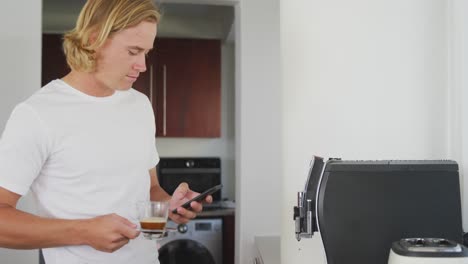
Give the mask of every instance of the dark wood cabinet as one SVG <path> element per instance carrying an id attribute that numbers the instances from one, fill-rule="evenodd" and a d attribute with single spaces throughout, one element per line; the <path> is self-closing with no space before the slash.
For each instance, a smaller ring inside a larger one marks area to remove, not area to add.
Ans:
<path id="1" fill-rule="evenodd" d="M 69 73 L 70 69 L 67 64 L 65 56 L 63 52 L 62 43 L 62 34 L 42 34 L 42 61 L 41 82 L 41 86 L 45 85 L 51 81 L 62 77 Z"/>
<path id="2" fill-rule="evenodd" d="M 156 137 L 221 137 L 221 45 L 220 40 L 192 39 L 156 38 L 154 50 L 147 57 L 147 71 L 142 73 L 133 86 L 137 90 L 145 94 L 151 99 L 155 113 L 157 130 Z M 66 62 L 62 47 L 62 34 L 43 34 L 42 47 L 42 86 L 53 80 L 65 76 L 70 70 Z"/>
<path id="3" fill-rule="evenodd" d="M 235 256 L 235 216 L 233 215 L 225 215 L 227 216 L 223 216 L 223 263 L 226 264 L 234 264 Z"/>
<path id="4" fill-rule="evenodd" d="M 153 89 L 152 98 L 157 124 L 157 137 L 220 137 L 221 131 L 221 48 L 220 40 L 182 39 L 166 39 L 162 38 L 156 40 L 152 58 L 153 64 L 149 66 L 153 71 Z"/>

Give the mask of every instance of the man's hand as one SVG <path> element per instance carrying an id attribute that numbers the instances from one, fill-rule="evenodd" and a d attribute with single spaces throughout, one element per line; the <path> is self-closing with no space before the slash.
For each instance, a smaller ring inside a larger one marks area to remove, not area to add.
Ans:
<path id="1" fill-rule="evenodd" d="M 193 201 L 190 205 L 192 210 L 188 210 L 179 206 L 200 194 L 189 189 L 188 184 L 184 182 L 180 184 L 174 192 L 170 201 L 170 209 L 169 216 L 174 222 L 179 223 L 187 223 L 191 219 L 195 218 L 197 213 L 201 212 L 203 208 L 202 203 L 197 202 Z M 208 195 L 203 202 L 210 203 L 212 202 L 212 196 Z M 177 208 L 177 214 L 173 214 L 171 210 Z"/>
<path id="2" fill-rule="evenodd" d="M 119 249 L 128 243 L 130 239 L 136 238 L 141 233 L 136 229 L 137 225 L 122 217 L 116 214 L 111 214 L 83 220 L 84 225 L 82 226 L 83 230 L 84 242 L 95 249 L 106 252 L 113 252 Z"/>

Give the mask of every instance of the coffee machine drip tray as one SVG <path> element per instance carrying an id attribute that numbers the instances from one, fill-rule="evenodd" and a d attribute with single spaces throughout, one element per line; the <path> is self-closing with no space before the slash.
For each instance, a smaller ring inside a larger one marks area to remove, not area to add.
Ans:
<path id="1" fill-rule="evenodd" d="M 437 238 L 404 238 L 392 243 L 392 245 L 388 260 L 388 264 L 468 264 L 468 249 L 464 246 L 452 240 Z"/>
<path id="2" fill-rule="evenodd" d="M 402 239 L 398 242 L 401 247 L 406 250 L 410 252 L 432 252 L 436 253 L 449 252 L 462 252 L 462 249 L 458 243 L 446 239 L 438 238 L 409 238 L 405 239 Z"/>

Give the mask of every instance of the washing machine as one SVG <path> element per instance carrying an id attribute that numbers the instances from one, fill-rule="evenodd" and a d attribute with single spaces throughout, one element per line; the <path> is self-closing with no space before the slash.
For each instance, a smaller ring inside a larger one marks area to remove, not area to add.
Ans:
<path id="1" fill-rule="evenodd" d="M 159 241 L 159 259 L 161 264 L 185 264 L 189 263 L 206 264 L 222 264 L 223 238 L 222 233 L 223 231 L 221 218 L 211 218 L 209 219 L 192 219 L 189 223 L 178 225 L 170 220 L 167 225 L 168 229 L 167 236 Z"/>

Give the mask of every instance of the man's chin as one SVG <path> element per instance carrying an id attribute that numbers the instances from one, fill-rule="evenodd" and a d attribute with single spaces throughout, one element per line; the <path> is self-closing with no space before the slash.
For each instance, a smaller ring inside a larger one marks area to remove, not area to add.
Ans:
<path id="1" fill-rule="evenodd" d="M 126 91 L 132 88 L 131 86 L 119 86 L 117 89 L 117 90 L 122 91 Z"/>

